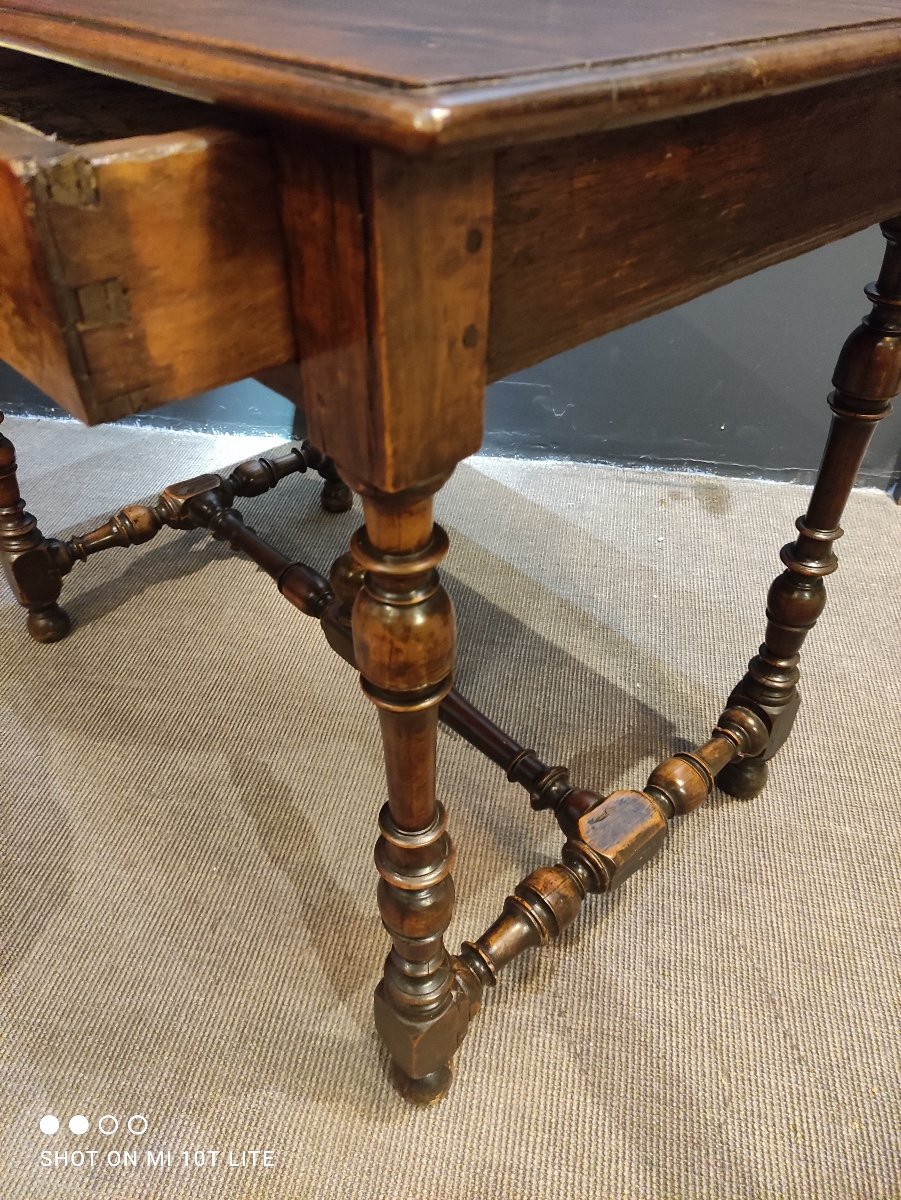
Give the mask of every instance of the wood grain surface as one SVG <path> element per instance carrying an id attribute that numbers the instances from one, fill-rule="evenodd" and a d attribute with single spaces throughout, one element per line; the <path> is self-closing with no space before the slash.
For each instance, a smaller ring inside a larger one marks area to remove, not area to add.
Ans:
<path id="1" fill-rule="evenodd" d="M 45 143 L 25 130 L 0 124 L 0 358 L 28 377 L 45 393 L 73 413 L 81 409 L 78 389 L 68 355 L 53 288 L 34 218 L 34 206 L 29 189 L 17 164 L 35 160 L 46 151 Z"/>
<path id="2" fill-rule="evenodd" d="M 637 128 L 503 151 L 496 156 L 494 247 L 488 376 L 495 380 L 628 323 L 665 310 L 734 279 L 867 227 L 901 208 L 901 75 L 846 82 Z"/>
<path id="3" fill-rule="evenodd" d="M 0 355 L 71 413 L 93 424 L 183 398 L 290 360 L 295 351 L 273 160 L 267 139 L 215 121 L 208 107 L 26 56 L 0 51 Z"/>
<path id="4" fill-rule="evenodd" d="M 344 133 L 417 151 L 442 143 L 504 142 L 591 129 L 680 112 L 901 64 L 901 3 L 864 0 L 821 0 L 796 6 L 768 0 L 690 0 L 678 5 L 658 0 L 502 0 L 492 6 L 472 0 L 261 0 L 250 6 L 231 0 L 162 0 L 149 8 L 135 0 L 6 0 L 0 7 L 0 40 L 138 78 L 160 82 L 215 101 L 278 112 Z"/>
<path id="5" fill-rule="evenodd" d="M 448 477 L 459 461 L 477 450 L 481 440 L 488 328 L 493 173 L 490 155 L 460 156 L 435 162 L 414 160 L 316 137 L 293 137 L 288 132 L 280 143 L 284 221 L 289 251 L 303 399 L 311 441 L 334 460 L 349 484 L 391 494 L 425 487 Z"/>

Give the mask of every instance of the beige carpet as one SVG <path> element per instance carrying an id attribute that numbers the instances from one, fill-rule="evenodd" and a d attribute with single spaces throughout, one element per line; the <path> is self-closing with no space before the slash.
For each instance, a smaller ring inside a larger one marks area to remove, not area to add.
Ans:
<path id="1" fill-rule="evenodd" d="M 291 609 L 262 574 L 201 535 L 165 533 L 145 549 L 112 552 L 75 571 L 65 593 L 77 630 L 53 648 L 33 645 L 7 592 L 1 606 L 5 877 L 2 1075 L 2 1200 L 337 1197 L 346 1200 L 901 1198 L 901 1018 L 899 1014 L 899 554 L 901 513 L 875 491 L 852 499 L 829 605 L 805 658 L 805 706 L 767 792 L 752 804 L 718 799 L 675 827 L 664 853 L 607 901 L 595 900 L 565 941 L 510 968 L 471 1029 L 449 1099 L 427 1112 L 404 1107 L 390 1091 L 370 1022 L 370 998 L 386 945 L 375 911 L 372 842 L 383 789 L 375 720 L 350 671 L 330 654 L 316 625 Z M 702 740 L 761 635 L 764 591 L 806 496 L 803 488 L 677 474 L 480 460 L 460 468 L 439 504 L 452 544 L 445 576 L 461 617 L 461 687 L 515 734 L 599 790 L 643 783 L 651 766 L 679 746 Z M 48 532 L 92 522 L 164 482 L 250 454 L 260 441 L 10 420 L 29 503 Z M 558 853 L 562 837 L 491 764 L 446 732 L 440 742 L 441 789 L 459 848 L 458 903 L 450 944 L 480 933 L 521 876 Z M 324 569 L 359 519 L 320 514 L 315 483 L 299 478 L 243 508 L 258 530 Z M 96 1166 L 40 1164 L 76 1150 L 97 1152 Z M 100 1130 L 137 1115 L 147 1118 L 143 1136 Z M 246 1151 L 267 1149 L 275 1165 L 228 1165 Z M 181 1151 L 215 1151 L 216 1164 L 184 1166 Z M 139 1165 L 109 1165 L 108 1152 L 136 1151 Z M 172 1152 L 172 1165 L 147 1165 L 147 1153 Z M 55 1136 L 38 1129 L 48 1113 L 63 1122 Z M 75 1114 L 91 1123 L 81 1136 L 66 1127 Z"/>

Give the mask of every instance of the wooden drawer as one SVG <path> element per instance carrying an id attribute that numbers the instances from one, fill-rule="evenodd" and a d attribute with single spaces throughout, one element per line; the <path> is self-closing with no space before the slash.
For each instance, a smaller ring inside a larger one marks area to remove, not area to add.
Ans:
<path id="1" fill-rule="evenodd" d="M 89 423 L 102 422 L 195 394 L 294 359 L 294 346 L 273 162 L 265 137 L 203 105 L 63 65 L 0 49 L 0 356 L 71 413 Z"/>

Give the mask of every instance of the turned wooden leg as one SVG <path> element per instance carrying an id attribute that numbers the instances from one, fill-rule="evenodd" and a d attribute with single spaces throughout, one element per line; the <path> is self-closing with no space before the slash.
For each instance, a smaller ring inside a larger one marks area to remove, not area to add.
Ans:
<path id="1" fill-rule="evenodd" d="M 69 615 L 56 603 L 61 592 L 63 576 L 51 552 L 50 546 L 39 530 L 35 518 L 27 512 L 18 488 L 15 450 L 10 440 L 0 432 L 0 550 L 6 575 L 19 603 L 28 610 L 27 625 L 31 637 L 40 642 L 56 642 L 68 633 L 70 625 Z M 0 412 L 0 424 L 4 418 Z"/>
<path id="2" fill-rule="evenodd" d="M 381 811 L 375 857 L 379 874 L 378 901 L 382 919 L 393 943 L 375 998 L 375 1023 L 391 1055 L 396 1086 L 406 1098 L 427 1104 L 443 1097 L 451 1082 L 450 1061 L 466 1027 L 461 1021 L 462 999 L 443 939 L 453 909 L 452 850 L 444 810 L 436 798 L 436 744 L 439 703 L 451 688 L 454 645 L 454 618 L 451 603 L 439 581 L 437 567 L 447 551 L 447 535 L 432 522 L 432 497 L 404 501 L 364 498 L 365 527 L 353 537 L 353 556 L 366 573 L 352 615 L 354 649 L 365 692 L 378 708 L 386 765 L 388 801 Z"/>
<path id="3" fill-rule="evenodd" d="M 393 943 L 375 999 L 375 1021 L 394 1064 L 395 1081 L 405 1097 L 425 1103 L 442 1097 L 450 1083 L 450 1062 L 467 1026 L 470 1005 L 451 968 L 443 938 L 453 906 L 452 848 L 434 789 L 438 708 L 451 686 L 454 639 L 453 611 L 436 575 L 448 541 L 432 521 L 432 496 L 457 466 L 480 446 L 487 361 L 495 159 L 489 151 L 422 161 L 389 152 L 282 131 L 278 138 L 282 201 L 299 354 L 310 439 L 337 464 L 341 476 L 363 500 L 365 527 L 353 538 L 353 561 L 339 560 L 331 574 L 335 598 L 321 614 L 326 635 L 339 654 L 356 659 L 366 691 L 379 711 L 386 765 L 388 801 L 382 812 L 376 854 L 380 913 Z M 363 573 L 364 579 L 351 610 L 352 648 L 347 645 L 343 610 Z"/>
<path id="4" fill-rule="evenodd" d="M 834 417 L 807 513 L 797 521 L 798 537 L 780 553 L 786 568 L 769 589 L 765 639 L 742 680 L 729 698 L 729 704 L 746 704 L 765 718 L 771 731 L 766 749 L 758 756 L 728 765 L 717 778 L 722 790 L 741 799 L 755 796 L 767 782 L 767 763 L 784 744 L 792 728 L 800 701 L 798 689 L 800 648 L 823 610 L 826 599 L 824 578 L 838 567 L 832 544 L 841 536 L 840 520 L 876 423 L 890 411 L 891 401 L 901 390 L 901 218 L 882 224 L 887 246 L 879 280 L 864 289 L 874 308 L 844 344 L 833 379 L 835 389 L 828 400 Z"/>
<path id="5" fill-rule="evenodd" d="M 324 480 L 320 494 L 320 502 L 323 509 L 328 512 L 337 513 L 348 511 L 353 505 L 353 492 L 341 478 L 332 460 L 324 457 L 318 469 L 319 476 Z"/>

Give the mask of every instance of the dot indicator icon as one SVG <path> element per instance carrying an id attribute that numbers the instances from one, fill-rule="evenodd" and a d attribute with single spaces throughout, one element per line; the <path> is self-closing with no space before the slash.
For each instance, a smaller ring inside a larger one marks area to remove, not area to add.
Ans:
<path id="1" fill-rule="evenodd" d="M 60 1124 L 59 1120 L 54 1114 L 46 1114 L 40 1120 L 39 1125 L 40 1131 L 46 1135 L 53 1135 L 58 1132 Z"/>
<path id="2" fill-rule="evenodd" d="M 69 1129 L 72 1134 L 78 1135 L 82 1135 L 87 1132 L 90 1127 L 90 1122 L 84 1115 L 75 1115 L 69 1121 Z"/>

